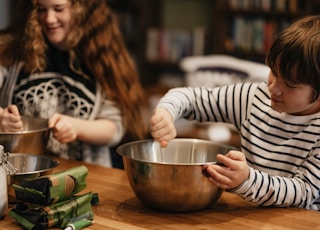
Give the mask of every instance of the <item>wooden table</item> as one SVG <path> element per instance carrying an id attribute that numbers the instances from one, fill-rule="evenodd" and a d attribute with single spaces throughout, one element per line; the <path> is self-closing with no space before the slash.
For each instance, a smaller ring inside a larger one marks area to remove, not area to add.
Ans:
<path id="1" fill-rule="evenodd" d="M 243 200 L 236 195 L 226 192 L 222 196 L 214 206 L 208 209 L 201 211 L 189 213 L 169 213 L 157 211 L 144 206 L 135 196 L 128 182 L 125 172 L 122 170 L 102 167 L 97 165 L 85 164 L 89 171 L 87 180 L 88 186 L 85 191 L 91 191 L 99 194 L 100 204 L 93 208 L 95 215 L 94 219 L 95 223 L 84 229 L 89 230 L 112 229 L 126 230 L 157 229 L 181 229 L 185 230 L 190 229 L 268 229 L 288 229 L 292 230 L 297 229 L 320 229 L 320 212 L 294 208 L 267 208 L 257 207 Z M 0 223 L 0 229 L 18 230 L 23 229 L 11 217 L 7 216 Z M 54 171 L 58 171 L 81 165 L 81 162 L 69 161 L 59 159 L 60 164 Z"/>

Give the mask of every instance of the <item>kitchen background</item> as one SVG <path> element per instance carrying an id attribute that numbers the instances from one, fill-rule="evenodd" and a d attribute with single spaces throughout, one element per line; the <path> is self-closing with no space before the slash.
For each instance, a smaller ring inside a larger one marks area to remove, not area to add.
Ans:
<path id="1" fill-rule="evenodd" d="M 122 29 L 128 46 L 137 63 L 143 85 L 148 95 L 151 110 L 159 98 L 159 97 L 171 87 L 187 85 L 190 81 L 190 74 L 185 61 L 186 57 L 191 56 L 226 55 L 263 64 L 265 54 L 276 35 L 294 20 L 309 14 L 316 14 L 320 12 L 320 0 L 315 0 L 107 0 L 119 16 Z M 239 140 L 236 135 L 232 135 L 219 127 L 212 130 L 196 124 L 187 125 L 183 121 L 178 127 L 179 136 L 223 139 L 227 138 L 230 143 L 237 145 Z M 216 60 L 206 58 L 209 60 L 188 60 L 189 65 L 198 65 L 202 61 L 207 63 L 206 69 Z M 199 74 L 194 74 L 195 81 L 199 81 Z M 260 66 L 256 72 L 266 72 L 263 68 L 259 71 Z M 222 78 L 227 76 L 220 75 L 220 81 L 225 82 Z M 233 62 L 229 65 L 237 66 Z"/>
<path id="2" fill-rule="evenodd" d="M 182 77 L 183 73 L 179 67 L 179 62 L 184 56 L 215 54 L 227 54 L 242 58 L 259 62 L 263 62 L 265 52 L 269 47 L 275 35 L 292 21 L 305 15 L 319 13 L 320 5 L 320 0 L 107 0 L 119 15 L 122 27 L 128 46 L 135 57 L 139 67 L 142 81 L 145 86 L 154 85 L 158 83 L 163 83 L 162 78 L 169 79 L 175 77 Z"/>
<path id="3" fill-rule="evenodd" d="M 161 96 L 172 87 L 190 85 L 192 81 L 197 83 L 201 81 L 208 85 L 225 84 L 235 79 L 235 75 L 240 81 L 245 78 L 237 73 L 249 72 L 245 77 L 250 77 L 250 71 L 262 75 L 262 81 L 265 75 L 264 56 L 274 38 L 278 33 L 294 20 L 309 14 L 316 14 L 320 12 L 320 0 L 106 0 L 114 10 L 119 19 L 120 24 L 127 46 L 135 60 L 140 74 L 142 84 L 147 94 L 146 119 Z M 239 138 L 236 131 L 232 127 L 208 124 L 200 125 L 193 122 L 179 121 L 177 125 L 179 137 L 196 137 L 223 141 L 239 146 Z M 6 29 L 10 21 L 11 14 L 9 9 L 14 9 L 14 0 L 0 0 L 0 32 Z M 235 69 L 232 76 L 228 73 L 220 73 L 228 67 Z M 193 56 L 198 57 L 194 59 L 186 58 Z M 219 74 L 212 75 L 213 70 Z M 244 66 L 249 70 L 245 71 Z"/>

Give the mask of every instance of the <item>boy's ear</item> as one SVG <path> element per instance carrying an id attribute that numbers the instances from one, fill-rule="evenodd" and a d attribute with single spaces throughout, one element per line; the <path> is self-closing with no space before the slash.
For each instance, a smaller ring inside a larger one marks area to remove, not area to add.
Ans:
<path id="1" fill-rule="evenodd" d="M 314 94 L 312 100 L 312 102 L 316 102 L 316 101 L 320 102 L 320 93 L 318 93 L 314 88 L 313 90 Z"/>

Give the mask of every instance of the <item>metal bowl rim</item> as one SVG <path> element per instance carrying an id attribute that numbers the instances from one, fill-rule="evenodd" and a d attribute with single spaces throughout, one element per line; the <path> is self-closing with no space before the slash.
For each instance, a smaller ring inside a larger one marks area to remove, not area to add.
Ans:
<path id="1" fill-rule="evenodd" d="M 60 162 L 57 160 L 50 157 L 41 155 L 25 153 L 10 153 L 9 156 L 9 158 L 13 156 L 24 156 L 37 158 L 41 158 L 49 161 L 52 162 L 52 166 L 48 168 L 40 170 L 38 170 L 30 172 L 23 172 L 21 173 L 17 172 L 13 175 L 27 175 L 31 174 L 44 172 L 50 170 L 59 166 Z M 11 161 L 10 163 L 12 163 Z"/>
<path id="2" fill-rule="evenodd" d="M 143 143 L 152 142 L 156 140 L 150 139 L 144 139 L 146 140 L 141 140 L 133 141 L 122 144 L 121 145 L 117 147 L 116 152 L 121 156 L 127 159 L 137 161 L 135 162 L 140 162 L 144 163 L 161 165 L 176 166 L 200 166 L 210 164 L 215 164 L 218 162 L 214 161 L 210 162 L 211 161 L 206 162 L 196 163 L 173 163 L 159 162 L 155 162 L 144 160 L 136 159 L 125 155 L 120 153 L 119 151 L 120 151 L 129 145 Z M 172 140 L 169 142 L 184 141 L 190 141 L 198 143 L 205 143 L 217 145 L 223 147 L 228 148 L 231 150 L 238 150 L 238 148 L 234 146 L 209 140 L 200 139 L 194 138 L 176 138 Z"/>
<path id="3" fill-rule="evenodd" d="M 212 164 L 216 164 L 217 162 L 215 161 L 211 161 L 213 162 L 209 161 L 200 163 L 174 163 L 158 162 L 154 162 L 150 161 L 142 160 L 131 158 L 124 156 L 122 156 L 130 160 L 132 160 L 138 162 L 150 164 L 160 165 L 173 166 L 200 166 Z"/>
<path id="4" fill-rule="evenodd" d="M 44 127 L 46 128 L 41 128 L 37 129 L 27 130 L 10 132 L 4 132 L 0 131 L 0 135 L 18 135 L 27 134 L 38 133 L 48 131 L 49 131 L 53 128 L 48 127 Z M 32 117 L 25 115 L 21 115 L 22 119 L 33 120 L 40 120 L 44 122 L 48 120 L 49 119 L 38 117 Z"/>
<path id="5" fill-rule="evenodd" d="M 49 131 L 53 128 L 49 128 L 48 126 L 48 128 L 36 129 L 32 130 L 28 130 L 13 132 L 0 132 L 0 135 L 20 135 L 25 134 L 40 133 L 45 131 Z"/>

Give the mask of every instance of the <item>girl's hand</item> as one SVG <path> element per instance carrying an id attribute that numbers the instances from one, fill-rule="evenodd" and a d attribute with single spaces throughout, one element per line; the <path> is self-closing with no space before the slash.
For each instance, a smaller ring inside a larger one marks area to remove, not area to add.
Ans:
<path id="1" fill-rule="evenodd" d="M 245 156 L 242 152 L 232 150 L 225 155 L 217 154 L 217 160 L 220 164 L 210 165 L 205 165 L 204 168 L 210 176 L 209 179 L 213 184 L 223 189 L 231 189 L 235 188 L 239 186 L 248 179 L 249 175 L 249 167 L 247 164 Z"/>
<path id="2" fill-rule="evenodd" d="M 155 140 L 159 142 L 161 147 L 165 147 L 167 146 L 169 141 L 175 138 L 177 134 L 173 119 L 171 115 L 167 110 L 163 109 L 156 109 L 153 114 L 150 120 L 151 128 L 151 134 Z"/>
<path id="3" fill-rule="evenodd" d="M 19 113 L 18 107 L 15 105 L 9 105 L 7 108 L 3 109 L 0 110 L 0 130 L 3 132 L 13 132 L 22 131 L 23 129 L 23 123 L 21 117 Z"/>
<path id="4" fill-rule="evenodd" d="M 49 118 L 48 124 L 50 128 L 52 128 L 53 137 L 57 139 L 60 143 L 68 143 L 73 141 L 77 139 L 78 131 L 76 126 L 73 121 L 74 118 L 64 115 L 55 113 L 50 119 Z"/>

